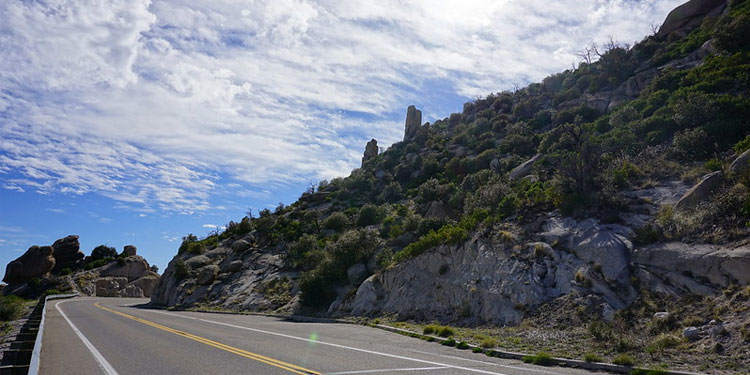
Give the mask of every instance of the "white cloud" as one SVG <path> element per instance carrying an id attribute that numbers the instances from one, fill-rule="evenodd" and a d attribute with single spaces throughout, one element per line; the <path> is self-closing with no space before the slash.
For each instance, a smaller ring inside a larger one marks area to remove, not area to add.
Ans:
<path id="1" fill-rule="evenodd" d="M 60 208 L 48 208 L 45 210 L 51 212 L 56 213 L 65 213 L 65 210 Z"/>
<path id="2" fill-rule="evenodd" d="M 203 224 L 202 227 L 204 228 L 215 229 L 219 226 L 212 224 Z"/>
<path id="3" fill-rule="evenodd" d="M 36 1 L 6 0 L 0 3 L 0 156 L 0 174 L 8 175 L 2 187 L 10 190 L 78 194 L 96 192 L 119 202 L 118 207 L 146 212 L 164 211 L 190 213 L 216 209 L 215 195 L 262 197 L 278 186 L 344 175 L 357 166 L 365 141 L 374 136 L 384 147 L 401 138 L 404 107 L 412 103 L 429 104 L 435 82 L 466 98 L 520 86 L 571 66 L 577 50 L 592 40 L 602 42 L 612 37 L 622 42 L 637 42 L 681 0 L 601 1 L 590 2 L 525 0 L 397 1 L 376 2 L 284 0 L 246 2 L 224 1 L 197 2 L 184 0 Z M 447 108 L 426 114 L 426 120 L 443 117 L 459 108 Z"/>

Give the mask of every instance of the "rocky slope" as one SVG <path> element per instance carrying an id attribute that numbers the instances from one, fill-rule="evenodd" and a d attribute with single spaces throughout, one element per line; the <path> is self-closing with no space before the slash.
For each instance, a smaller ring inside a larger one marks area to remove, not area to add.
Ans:
<path id="1" fill-rule="evenodd" d="M 35 297 L 45 291 L 51 290 L 95 296 L 114 297 L 150 297 L 159 277 L 158 273 L 154 272 L 145 259 L 137 254 L 137 248 L 132 245 L 126 246 L 118 256 L 114 249 L 104 247 L 118 257 L 86 257 L 81 250 L 77 235 L 71 235 L 58 240 L 51 246 L 32 246 L 20 257 L 7 265 L 4 280 L 8 284 L 3 290 L 3 294 L 12 294 L 27 297 Z"/>
<path id="2" fill-rule="evenodd" d="M 360 168 L 347 177 L 326 181 L 302 194 L 297 202 L 229 223 L 225 232 L 201 239 L 188 235 L 155 288 L 151 302 L 157 305 L 307 313 L 334 316 L 388 316 L 396 319 L 470 326 L 497 326 L 546 321 L 566 326 L 571 307 L 580 311 L 573 325 L 633 326 L 644 340 L 657 340 L 666 334 L 682 337 L 671 345 L 699 351 L 698 345 L 722 345 L 721 355 L 739 355 L 750 338 L 750 301 L 744 296 L 750 293 L 750 110 L 750 1 L 691 0 L 668 15 L 660 31 L 632 47 L 613 44 L 595 50 L 597 59 L 512 93 L 504 92 L 466 103 L 462 112 L 431 124 L 421 122 L 421 112 L 413 106 L 407 109 L 404 140 L 379 153 L 376 139 L 367 143 Z M 720 335 L 708 335 L 710 319 L 730 321 Z M 645 353 L 647 343 L 619 346 L 624 352 Z M 674 318 L 662 326 L 653 313 L 667 311 Z M 691 316 L 680 301 L 691 301 L 702 316 Z M 699 341 L 689 337 L 695 330 L 702 332 Z"/>

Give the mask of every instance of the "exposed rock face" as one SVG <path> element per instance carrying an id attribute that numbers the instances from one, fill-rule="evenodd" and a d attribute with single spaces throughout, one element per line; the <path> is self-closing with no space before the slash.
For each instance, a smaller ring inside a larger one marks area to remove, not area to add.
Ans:
<path id="1" fill-rule="evenodd" d="M 693 28 L 698 26 L 705 17 L 715 17 L 721 15 L 727 7 L 727 0 L 691 0 L 686 3 L 672 10 L 668 15 L 657 34 L 660 37 L 665 37 L 672 33 L 676 33 L 681 36 L 687 35 Z"/>
<path id="2" fill-rule="evenodd" d="M 241 239 L 229 238 L 221 242 L 218 247 L 202 255 L 182 254 L 177 256 L 171 261 L 155 288 L 151 297 L 152 304 L 164 306 L 189 305 L 201 302 L 230 309 L 245 310 L 268 310 L 291 311 L 296 308 L 298 300 L 291 295 L 286 298 L 267 297 L 262 286 L 270 280 L 281 278 L 298 279 L 299 272 L 285 270 L 282 249 L 257 249 L 252 243 L 250 234 Z M 176 275 L 177 264 L 183 264 L 187 269 L 187 275 L 178 279 Z M 234 251 L 235 246 L 242 251 Z M 243 241 L 240 246 L 237 241 Z"/>
<path id="3" fill-rule="evenodd" d="M 202 268 L 199 272 L 196 282 L 200 285 L 208 285 L 212 283 L 216 278 L 220 270 L 219 266 L 215 265 L 209 265 Z"/>
<path id="4" fill-rule="evenodd" d="M 150 272 L 149 265 L 144 258 L 137 256 L 132 257 L 128 257 L 121 260 L 121 262 L 115 262 L 111 263 L 99 272 L 101 277 L 124 277 L 131 281 L 136 279 Z"/>
<path id="5" fill-rule="evenodd" d="M 32 246 L 20 257 L 8 264 L 6 268 L 6 272 L 3 281 L 9 284 L 21 283 L 26 282 L 36 277 L 42 277 L 48 275 L 54 268 L 56 261 L 53 255 L 53 248 L 50 246 Z"/>
<path id="6" fill-rule="evenodd" d="M 362 160 L 362 166 L 364 166 L 365 162 L 377 156 L 379 151 L 378 145 L 377 144 L 377 140 L 373 139 L 371 139 L 366 145 L 366 146 Z"/>
<path id="7" fill-rule="evenodd" d="M 530 174 L 533 170 L 534 163 L 539 160 L 542 154 L 538 154 L 533 157 L 520 165 L 516 167 L 510 172 L 509 177 L 512 180 L 518 179 L 526 176 Z"/>
<path id="8" fill-rule="evenodd" d="M 54 250 L 53 255 L 55 257 L 56 263 L 53 270 L 55 272 L 72 265 L 84 258 L 84 254 L 80 250 L 80 246 L 77 235 L 69 235 L 54 242 L 52 246 Z"/>
<path id="9" fill-rule="evenodd" d="M 132 245 L 126 245 L 124 248 L 123 253 L 127 256 L 136 256 L 137 254 L 137 250 L 136 246 Z"/>
<path id="10" fill-rule="evenodd" d="M 444 220 L 448 218 L 449 216 L 442 202 L 438 201 L 434 201 L 430 203 L 429 208 L 425 214 L 425 218 L 434 218 Z"/>
<path id="11" fill-rule="evenodd" d="M 350 267 L 347 271 L 347 276 L 348 280 L 351 285 L 358 285 L 366 278 L 368 273 L 367 270 L 367 266 L 363 264 L 359 263 Z"/>
<path id="12" fill-rule="evenodd" d="M 723 172 L 719 171 L 715 171 L 704 176 L 699 183 L 686 192 L 676 205 L 675 208 L 679 210 L 685 210 L 693 208 L 710 197 L 714 192 L 720 188 L 724 180 Z"/>
<path id="13" fill-rule="evenodd" d="M 417 134 L 422 124 L 422 112 L 412 105 L 407 108 L 407 115 L 405 123 L 405 133 L 404 140 L 408 140 L 414 138 Z"/>
<path id="14" fill-rule="evenodd" d="M 132 256 L 112 262 L 100 268 L 85 272 L 76 276 L 76 281 L 79 287 L 81 293 L 92 295 L 110 297 L 150 297 L 155 286 L 160 276 L 149 269 L 149 265 L 144 258 L 137 256 Z"/>
<path id="15" fill-rule="evenodd" d="M 654 245 L 636 250 L 633 256 L 633 261 L 640 279 L 651 285 L 650 289 L 667 294 L 676 295 L 686 292 L 705 295 L 715 293 L 720 289 L 725 288 L 732 283 L 739 285 L 750 285 L 750 247 L 746 246 L 733 249 L 714 245 L 700 244 L 692 245 L 676 242 L 672 242 Z"/>
<path id="16" fill-rule="evenodd" d="M 748 170 L 748 166 L 750 165 L 750 149 L 744 152 L 733 161 L 729 168 L 730 172 L 734 174 L 741 174 Z"/>

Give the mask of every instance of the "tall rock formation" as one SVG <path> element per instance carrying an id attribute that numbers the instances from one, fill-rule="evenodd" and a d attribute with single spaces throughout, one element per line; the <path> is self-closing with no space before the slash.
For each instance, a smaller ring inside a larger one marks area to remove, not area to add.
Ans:
<path id="1" fill-rule="evenodd" d="M 665 37 L 674 32 L 681 36 L 687 35 L 693 28 L 699 26 L 705 17 L 715 17 L 721 15 L 727 7 L 727 0 L 691 0 L 687 2 L 671 11 L 666 18 L 657 35 L 661 37 Z"/>
<path id="2" fill-rule="evenodd" d="M 56 261 L 53 271 L 54 273 L 64 268 L 69 267 L 85 257 L 84 255 L 80 250 L 79 236 L 75 235 L 69 235 L 54 242 L 52 246 L 53 250 L 53 255 Z"/>
<path id="3" fill-rule="evenodd" d="M 37 277 L 42 277 L 47 275 L 51 272 L 57 262 L 53 256 L 53 248 L 50 246 L 32 246 L 21 256 L 7 265 L 5 274 L 3 281 L 9 284 L 23 283 Z"/>
<path id="4" fill-rule="evenodd" d="M 377 140 L 373 139 L 371 139 L 366 145 L 366 146 L 362 160 L 362 166 L 364 166 L 365 162 L 377 156 L 379 151 L 378 145 L 377 144 Z"/>
<path id="5" fill-rule="evenodd" d="M 405 141 L 414 138 L 417 134 L 421 126 L 422 122 L 422 112 L 415 107 L 414 105 L 410 105 L 407 110 L 407 115 L 405 123 L 405 132 L 404 139 Z"/>

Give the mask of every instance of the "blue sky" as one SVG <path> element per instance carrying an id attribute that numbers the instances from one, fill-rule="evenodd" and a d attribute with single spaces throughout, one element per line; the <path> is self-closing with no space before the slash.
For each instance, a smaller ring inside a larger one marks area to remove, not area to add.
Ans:
<path id="1" fill-rule="evenodd" d="M 227 1 L 72 0 L 0 1 L 0 263 L 6 264 L 34 244 L 49 244 L 66 234 L 79 234 L 84 252 L 102 243 L 119 248 L 133 243 L 149 261 L 164 269 L 186 232 L 204 235 L 231 220 L 238 220 L 247 212 L 294 201 L 309 184 L 347 174 L 358 165 L 366 141 L 375 137 L 385 147 L 402 138 L 405 108 L 413 103 L 423 110 L 426 122 L 460 111 L 465 101 L 532 82 L 576 64 L 576 53 L 589 43 L 601 44 L 610 39 L 632 44 L 650 33 L 681 0 L 557 1 L 530 0 L 392 1 L 370 2 L 321 0 Z"/>

